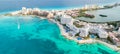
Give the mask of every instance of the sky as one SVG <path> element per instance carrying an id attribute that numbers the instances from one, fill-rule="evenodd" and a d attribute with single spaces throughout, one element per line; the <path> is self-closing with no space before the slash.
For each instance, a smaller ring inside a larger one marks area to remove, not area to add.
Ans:
<path id="1" fill-rule="evenodd" d="M 46 8 L 51 7 L 49 8 L 54 8 L 57 7 L 55 8 L 65 7 L 69 7 L 80 6 L 84 6 L 86 4 L 97 4 L 108 3 L 112 3 L 114 1 L 120 1 L 120 0 L 0 0 L 0 8 L 1 6 L 0 11 L 7 10 L 16 9 L 20 9 L 22 7 L 35 8 L 33 7 L 42 8 Z"/>

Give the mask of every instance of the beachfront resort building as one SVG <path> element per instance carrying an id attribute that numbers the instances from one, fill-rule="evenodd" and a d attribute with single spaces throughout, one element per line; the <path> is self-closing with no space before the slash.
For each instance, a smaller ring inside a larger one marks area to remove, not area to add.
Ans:
<path id="1" fill-rule="evenodd" d="M 110 38 L 115 45 L 120 46 L 120 37 L 116 34 L 114 33 L 116 32 L 110 32 L 108 33 Z"/>
<path id="2" fill-rule="evenodd" d="M 61 24 L 72 24 L 72 17 L 71 17 L 67 15 L 62 15 L 60 18 Z"/>
<path id="3" fill-rule="evenodd" d="M 108 36 L 107 30 L 106 32 L 103 27 L 104 27 L 104 26 L 96 24 L 88 23 L 81 22 L 77 21 L 77 23 L 76 21 L 77 25 L 84 25 L 82 27 L 78 27 L 75 25 L 74 25 L 72 20 L 74 20 L 72 18 L 66 15 L 62 15 L 61 19 L 60 17 L 61 21 L 60 19 L 61 23 L 61 24 L 65 24 L 69 29 L 70 27 L 70 29 L 69 33 L 73 36 L 76 36 L 74 35 L 79 34 L 80 37 L 86 37 L 90 34 L 88 33 L 99 34 L 97 35 L 101 38 L 107 38 Z"/>
<path id="4" fill-rule="evenodd" d="M 120 33 L 120 28 L 119 26 L 118 32 Z"/>
<path id="5" fill-rule="evenodd" d="M 73 36 L 75 36 L 78 32 L 79 34 L 79 28 L 78 28 L 71 24 L 66 24 L 66 26 L 70 28 L 71 31 L 69 33 Z"/>
<path id="6" fill-rule="evenodd" d="M 82 37 L 87 37 L 89 33 L 89 28 L 80 28 L 79 31 L 79 36 Z"/>
<path id="7" fill-rule="evenodd" d="M 26 7 L 22 7 L 21 13 L 26 15 L 28 11 Z"/>
<path id="8" fill-rule="evenodd" d="M 99 28 L 95 26 L 90 26 L 89 32 L 92 33 L 97 34 L 99 29 Z"/>
<path id="9" fill-rule="evenodd" d="M 22 11 L 26 11 L 28 9 L 26 7 L 22 7 Z"/>
<path id="10" fill-rule="evenodd" d="M 101 8 L 97 5 L 86 5 L 81 9 L 85 10 L 89 10 Z"/>
<path id="11" fill-rule="evenodd" d="M 100 38 L 107 38 L 108 37 L 108 33 L 104 30 L 102 29 L 97 30 L 99 31 L 98 34 Z"/>
<path id="12" fill-rule="evenodd" d="M 47 18 L 50 18 L 48 19 L 53 18 L 54 18 L 54 14 L 53 13 L 49 13 L 47 16 Z"/>

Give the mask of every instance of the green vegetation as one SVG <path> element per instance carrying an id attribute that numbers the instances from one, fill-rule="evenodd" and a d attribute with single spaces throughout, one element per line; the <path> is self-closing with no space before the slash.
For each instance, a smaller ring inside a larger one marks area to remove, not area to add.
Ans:
<path id="1" fill-rule="evenodd" d="M 80 10 L 79 13 L 80 14 L 76 17 L 83 17 L 90 18 L 94 18 L 96 16 L 88 14 L 87 13 L 86 15 L 85 10 Z M 75 18 L 75 17 L 74 16 L 74 18 Z"/>
<path id="2" fill-rule="evenodd" d="M 88 36 L 86 37 L 83 38 L 85 39 L 89 39 L 91 37 Z"/>
<path id="3" fill-rule="evenodd" d="M 76 34 L 75 35 L 75 36 L 79 36 L 79 33 L 78 33 Z"/>
<path id="4" fill-rule="evenodd" d="M 107 39 L 107 40 L 111 42 L 109 43 L 113 43 L 113 42 L 109 36 Z"/>
<path id="5" fill-rule="evenodd" d="M 12 14 L 4 14 L 4 16 L 12 16 Z"/>
<path id="6" fill-rule="evenodd" d="M 80 28 L 84 26 L 85 25 L 80 25 L 74 22 L 73 21 L 73 25 L 74 25 L 78 28 Z"/>

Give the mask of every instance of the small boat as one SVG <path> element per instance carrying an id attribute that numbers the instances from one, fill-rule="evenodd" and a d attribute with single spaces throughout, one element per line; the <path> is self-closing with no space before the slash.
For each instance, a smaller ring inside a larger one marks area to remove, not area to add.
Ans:
<path id="1" fill-rule="evenodd" d="M 18 24 L 18 31 L 20 28 L 20 24 Z"/>
<path id="2" fill-rule="evenodd" d="M 17 20 L 17 25 L 18 31 L 20 28 L 20 23 L 18 18 Z"/>
<path id="3" fill-rule="evenodd" d="M 17 28 L 19 31 L 20 27 L 20 23 L 18 17 L 17 19 Z"/>
<path id="4" fill-rule="evenodd" d="M 107 17 L 107 15 L 100 14 L 99 16 L 103 17 Z"/>

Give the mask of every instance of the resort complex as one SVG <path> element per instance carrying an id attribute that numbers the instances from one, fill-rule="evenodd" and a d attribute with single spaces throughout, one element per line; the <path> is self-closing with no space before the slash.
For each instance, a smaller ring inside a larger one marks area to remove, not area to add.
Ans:
<path id="1" fill-rule="evenodd" d="M 32 16 L 43 17 L 52 21 L 53 22 L 55 22 L 60 28 L 62 35 L 66 38 L 72 40 L 74 40 L 79 43 L 93 43 L 97 42 L 102 43 L 118 51 L 120 51 L 120 23 L 119 21 L 107 22 L 89 22 L 78 19 L 82 17 L 89 19 L 92 19 L 96 17 L 94 14 L 87 13 L 87 11 L 91 11 L 100 10 L 108 9 L 116 7 L 119 7 L 120 5 L 119 3 L 114 3 L 116 4 L 103 6 L 93 5 L 86 5 L 82 8 L 78 8 L 65 10 L 43 10 L 36 8 L 29 8 L 23 7 L 22 10 L 21 10 L 14 12 L 6 14 L 5 15 L 11 16 L 15 16 L 13 15 L 18 16 L 16 15 L 21 16 L 25 16 L 30 15 Z M 107 15 L 101 14 L 98 16 L 105 18 L 103 17 L 107 17 Z"/>

